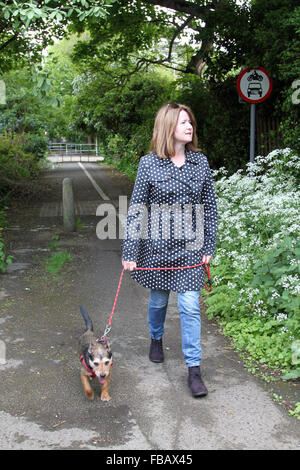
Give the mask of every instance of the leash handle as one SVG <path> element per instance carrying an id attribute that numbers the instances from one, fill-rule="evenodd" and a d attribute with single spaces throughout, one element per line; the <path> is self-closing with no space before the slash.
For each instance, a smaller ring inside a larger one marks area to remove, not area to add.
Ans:
<path id="1" fill-rule="evenodd" d="M 209 292 L 212 291 L 212 281 L 210 271 L 209 263 L 204 263 L 205 273 L 206 273 L 208 278 L 209 288 L 208 288 L 206 283 L 204 279 L 204 281 L 206 290 Z"/>

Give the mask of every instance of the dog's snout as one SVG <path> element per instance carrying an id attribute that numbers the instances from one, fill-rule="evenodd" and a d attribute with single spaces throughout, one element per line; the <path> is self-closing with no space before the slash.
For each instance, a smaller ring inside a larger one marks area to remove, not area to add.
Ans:
<path id="1" fill-rule="evenodd" d="M 106 376 L 105 372 L 104 374 L 100 374 L 101 379 L 102 378 L 105 378 Z"/>

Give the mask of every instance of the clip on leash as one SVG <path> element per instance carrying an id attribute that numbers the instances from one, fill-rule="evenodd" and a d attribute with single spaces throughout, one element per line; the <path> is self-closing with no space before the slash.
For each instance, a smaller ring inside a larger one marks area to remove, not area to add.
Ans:
<path id="1" fill-rule="evenodd" d="M 205 272 L 208 278 L 209 288 L 204 280 L 205 287 L 208 292 L 212 291 L 212 281 L 210 273 L 209 263 L 204 262 L 202 263 L 190 266 L 176 267 L 161 267 L 153 268 L 135 267 L 134 270 L 167 270 L 184 269 L 188 269 L 198 267 L 204 265 Z M 111 330 L 111 325 L 114 312 L 122 281 L 123 276 L 124 274 L 125 268 L 123 267 L 120 277 L 118 286 L 114 302 L 109 320 L 104 332 L 103 336 L 96 341 L 106 344 L 106 338 L 108 334 Z"/>

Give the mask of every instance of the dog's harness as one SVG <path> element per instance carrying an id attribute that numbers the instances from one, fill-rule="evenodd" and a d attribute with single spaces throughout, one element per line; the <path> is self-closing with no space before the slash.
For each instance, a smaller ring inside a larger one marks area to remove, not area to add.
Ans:
<path id="1" fill-rule="evenodd" d="M 91 378 L 95 378 L 96 376 L 95 372 L 87 366 L 86 362 L 84 358 L 84 355 L 81 355 L 80 360 L 87 371 L 91 374 Z M 114 363 L 113 361 L 111 364 L 111 368 Z M 97 339 L 97 343 L 98 342 L 101 340 Z"/>
<path id="2" fill-rule="evenodd" d="M 151 267 L 147 268 L 141 267 L 135 267 L 134 270 L 169 270 L 184 269 L 188 269 L 198 267 L 204 265 L 205 272 L 208 277 L 209 288 L 204 281 L 206 290 L 209 292 L 212 290 L 212 283 L 209 266 L 209 263 L 203 262 L 202 263 L 190 266 L 176 267 Z M 125 268 L 123 267 L 120 277 L 116 294 L 109 321 L 105 329 L 103 336 L 97 341 L 105 343 L 106 341 L 106 337 L 111 329 L 111 325 L 114 312 L 119 292 L 121 286 L 122 280 L 124 274 Z"/>
<path id="3" fill-rule="evenodd" d="M 91 372 L 91 378 L 95 378 L 96 376 L 95 372 L 91 369 L 88 367 L 86 363 L 83 355 L 81 355 L 80 359 L 80 363 L 81 361 L 83 365 L 90 374 Z"/>

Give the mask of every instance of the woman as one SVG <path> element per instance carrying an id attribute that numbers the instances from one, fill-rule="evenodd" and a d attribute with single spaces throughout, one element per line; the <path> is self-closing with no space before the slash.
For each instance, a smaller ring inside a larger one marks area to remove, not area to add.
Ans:
<path id="1" fill-rule="evenodd" d="M 148 319 L 151 341 L 149 357 L 152 362 L 163 362 L 164 358 L 162 343 L 169 294 L 171 290 L 178 292 L 178 307 L 181 324 L 182 350 L 188 370 L 188 384 L 193 396 L 207 396 L 207 389 L 201 377 L 200 365 L 201 361 L 201 322 L 199 304 L 200 290 L 204 284 L 204 266 L 186 269 L 164 270 L 135 270 L 136 267 L 174 267 L 191 266 L 203 262 L 208 263 L 214 254 L 217 228 L 217 211 L 212 178 L 207 159 L 197 147 L 196 121 L 190 108 L 182 104 L 172 103 L 162 107 L 156 117 L 150 149 L 151 153 L 141 158 L 127 216 L 127 231 L 123 246 L 122 264 L 126 271 L 130 269 L 132 278 L 145 287 L 150 288 L 150 297 L 148 311 Z"/>

